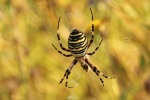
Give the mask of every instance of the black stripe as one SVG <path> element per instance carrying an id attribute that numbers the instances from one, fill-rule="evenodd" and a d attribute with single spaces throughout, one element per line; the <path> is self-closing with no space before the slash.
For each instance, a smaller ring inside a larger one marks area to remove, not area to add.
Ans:
<path id="1" fill-rule="evenodd" d="M 79 45 L 75 47 L 73 47 L 69 45 L 68 44 L 69 49 L 77 49 L 85 47 L 87 47 L 87 42 L 83 45 Z"/>
<path id="2" fill-rule="evenodd" d="M 72 52 L 73 51 L 80 51 L 80 48 L 82 50 L 87 48 L 87 44 L 84 45 L 79 47 L 74 48 L 70 48 L 68 49 Z"/>
<path id="3" fill-rule="evenodd" d="M 70 51 L 74 54 L 81 54 L 82 53 L 87 49 L 85 48 L 79 51 Z"/>
<path id="4" fill-rule="evenodd" d="M 77 43 L 69 43 L 68 47 L 70 47 L 74 48 L 79 47 L 84 44 L 84 40 L 83 42 Z"/>
<path id="5" fill-rule="evenodd" d="M 74 36 L 69 36 L 68 40 L 71 41 L 76 41 L 80 40 L 85 37 L 83 34 L 82 35 Z"/>
<path id="6" fill-rule="evenodd" d="M 76 34 L 82 33 L 82 32 L 76 29 L 75 29 L 69 34 L 73 35 L 77 35 Z"/>
<path id="7" fill-rule="evenodd" d="M 69 43 L 73 41 L 68 41 L 68 45 L 74 47 L 79 46 L 85 43 L 83 42 L 86 42 L 86 37 L 83 41 L 79 42 L 77 41 L 73 43 Z"/>

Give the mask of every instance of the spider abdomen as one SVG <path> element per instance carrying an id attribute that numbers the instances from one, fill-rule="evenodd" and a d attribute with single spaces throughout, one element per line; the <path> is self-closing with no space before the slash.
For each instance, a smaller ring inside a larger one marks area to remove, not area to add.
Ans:
<path id="1" fill-rule="evenodd" d="M 82 32 L 75 29 L 70 33 L 68 40 L 68 47 L 70 51 L 74 57 L 83 57 L 86 53 L 87 49 L 87 45 L 88 45 L 86 36 L 85 36 L 83 32 L 82 34 Z"/>

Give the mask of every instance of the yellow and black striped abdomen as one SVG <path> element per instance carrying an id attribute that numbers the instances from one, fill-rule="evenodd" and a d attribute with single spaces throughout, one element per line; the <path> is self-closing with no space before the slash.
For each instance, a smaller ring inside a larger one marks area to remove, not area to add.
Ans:
<path id="1" fill-rule="evenodd" d="M 85 37 L 84 33 L 81 32 L 75 29 L 70 33 L 68 40 L 68 47 L 70 51 L 74 57 L 82 57 L 86 54 L 88 42 L 87 41 L 86 35 Z"/>

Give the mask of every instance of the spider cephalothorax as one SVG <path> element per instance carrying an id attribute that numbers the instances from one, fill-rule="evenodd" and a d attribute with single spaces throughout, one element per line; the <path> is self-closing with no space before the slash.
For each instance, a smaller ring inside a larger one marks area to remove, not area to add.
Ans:
<path id="1" fill-rule="evenodd" d="M 111 79 L 116 77 L 109 77 L 105 75 L 96 68 L 89 59 L 88 56 L 89 55 L 93 55 L 99 48 L 99 47 L 101 44 L 103 40 L 103 38 L 100 42 L 98 46 L 93 52 L 89 53 L 87 52 L 89 47 L 90 47 L 93 42 L 94 36 L 94 31 L 93 16 L 91 8 L 90 9 L 92 17 L 92 28 L 91 26 L 92 33 L 91 31 L 92 35 L 89 44 L 87 38 L 84 33 L 76 29 L 73 30 L 70 34 L 68 40 L 68 49 L 67 49 L 63 47 L 61 41 L 60 43 L 59 28 L 60 17 L 58 21 L 57 32 L 57 36 L 61 49 L 70 53 L 71 54 L 65 54 L 63 53 L 59 50 L 52 44 L 53 46 L 58 52 L 66 57 L 70 57 L 73 56 L 74 58 L 73 62 L 71 64 L 66 71 L 63 77 L 60 82 L 61 84 L 64 79 L 65 77 L 66 79 L 66 81 L 65 86 L 69 88 L 72 88 L 68 86 L 68 84 L 67 80 L 71 71 L 78 61 L 79 62 L 82 68 L 87 72 L 91 69 L 92 69 L 94 73 L 95 72 L 98 77 L 100 73 L 103 77 Z M 103 85 L 104 87 L 104 83 L 101 77 L 99 78 Z"/>

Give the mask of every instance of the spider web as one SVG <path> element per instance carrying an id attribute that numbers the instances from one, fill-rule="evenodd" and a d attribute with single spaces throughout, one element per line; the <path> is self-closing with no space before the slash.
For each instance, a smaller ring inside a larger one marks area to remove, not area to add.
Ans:
<path id="1" fill-rule="evenodd" d="M 117 75 L 117 74 L 119 70 L 115 67 L 111 65 L 110 64 L 108 68 L 108 62 L 102 57 L 105 56 L 107 56 L 108 53 L 109 52 L 102 48 L 108 48 L 106 47 L 108 46 L 104 45 L 105 41 L 104 39 L 104 41 L 101 45 L 99 49 L 96 53 L 98 52 L 102 52 L 104 56 L 97 57 L 97 54 L 95 54 L 89 58 L 94 62 L 96 62 L 96 65 L 101 67 L 97 67 L 100 68 L 101 71 L 107 72 L 108 77 L 109 76 L 113 76 L 112 72 L 109 69 L 111 68 L 114 72 L 117 77 L 118 78 L 120 79 L 119 84 L 120 82 L 120 85 L 124 86 L 124 84 L 128 85 L 126 86 L 134 90 L 137 90 L 137 88 L 125 78 L 124 79 L 124 75 Z M 89 10 L 89 14 L 86 13 L 86 11 L 82 13 L 87 15 L 87 18 L 84 18 L 87 20 L 84 20 L 84 26 L 78 24 L 80 23 L 76 22 L 73 24 L 71 24 L 70 20 L 66 20 L 66 19 L 70 18 L 75 17 L 78 19 L 82 17 L 82 14 L 78 10 L 74 9 L 73 12 L 69 12 L 64 15 L 61 15 L 61 21 L 63 24 L 65 20 L 66 23 L 65 27 L 60 25 L 60 31 L 64 27 L 69 30 L 64 36 L 64 32 L 60 32 L 60 34 L 61 38 L 65 39 L 67 42 L 67 34 L 69 35 L 69 33 L 72 29 L 76 28 L 79 29 L 84 32 L 84 28 L 85 30 L 87 26 L 91 20 L 91 15 Z M 77 75 L 77 77 L 69 82 L 70 84 L 70 82 L 74 84 L 74 87 L 71 91 L 71 95 L 68 95 L 68 99 L 77 100 L 77 96 L 73 94 L 75 94 L 74 88 L 75 89 L 81 84 L 77 83 L 78 79 L 79 81 L 80 76 L 82 77 L 80 73 L 75 70 L 75 72 L 73 69 L 72 73 L 73 75 Z M 45 20 L 45 18 L 43 18 L 35 14 L 28 13 L 31 15 L 31 19 L 33 22 L 34 23 L 40 22 L 47 23 Z M 93 44 L 90 49 L 90 51 L 94 50 L 98 44 L 95 44 L 98 43 L 99 43 L 101 39 L 101 36 L 97 35 L 99 36 L 95 37 L 94 42 L 97 41 L 95 42 L 97 43 L 93 43 Z M 128 43 L 130 42 L 130 38 L 125 34 L 121 34 L 120 36 L 121 36 L 120 38 Z M 37 83 L 33 83 L 36 89 L 42 93 L 43 93 L 43 90 L 39 88 L 36 84 Z M 45 27 L 53 27 L 53 25 L 52 23 Z M 114 0 L 114 5 L 118 6 L 116 2 Z M 63 39 L 62 41 L 66 47 L 67 43 L 66 45 Z M 35 6 L 33 7 L 38 8 L 38 6 L 32 5 L 30 6 Z M 94 16 L 95 18 L 96 14 L 94 11 Z M 106 85 L 107 84 L 107 80 L 105 80 Z M 51 30 L 54 32 L 57 30 Z M 81 70 L 81 68 L 77 67 L 78 68 Z M 79 66 L 81 65 L 77 65 L 75 66 Z M 97 78 L 96 74 L 95 77 Z M 97 32 L 94 33 L 97 34 Z M 125 45 L 124 48 L 126 48 Z M 52 39 L 51 41 L 53 41 Z M 145 98 L 144 100 L 146 100 Z"/>

